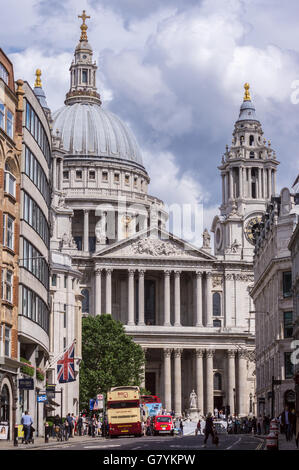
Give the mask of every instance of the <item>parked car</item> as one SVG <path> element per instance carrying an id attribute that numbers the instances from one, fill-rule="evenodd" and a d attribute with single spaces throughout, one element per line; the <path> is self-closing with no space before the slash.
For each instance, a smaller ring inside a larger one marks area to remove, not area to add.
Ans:
<path id="1" fill-rule="evenodd" d="M 153 433 L 154 435 L 165 434 L 169 434 L 173 436 L 174 434 L 174 426 L 173 419 L 171 415 L 158 415 L 154 417 L 153 424 Z"/>

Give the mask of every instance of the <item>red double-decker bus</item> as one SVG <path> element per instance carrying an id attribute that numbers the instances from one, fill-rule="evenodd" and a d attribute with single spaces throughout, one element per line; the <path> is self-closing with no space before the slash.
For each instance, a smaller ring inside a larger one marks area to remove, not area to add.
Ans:
<path id="1" fill-rule="evenodd" d="M 159 397 L 155 395 L 142 395 L 141 398 L 142 403 L 161 403 L 161 401 Z"/>

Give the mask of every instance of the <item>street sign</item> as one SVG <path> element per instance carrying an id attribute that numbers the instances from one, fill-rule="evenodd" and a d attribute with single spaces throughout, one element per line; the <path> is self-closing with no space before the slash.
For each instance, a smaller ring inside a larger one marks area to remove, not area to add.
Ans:
<path id="1" fill-rule="evenodd" d="M 98 394 L 97 397 L 97 409 L 103 409 L 104 407 L 104 395 L 102 394 Z"/>
<path id="2" fill-rule="evenodd" d="M 46 394 L 42 394 L 44 395 L 37 395 L 37 402 L 44 402 L 44 403 L 48 401 L 48 398 Z"/>
<path id="3" fill-rule="evenodd" d="M 22 390 L 34 390 L 34 380 L 31 378 L 27 378 L 29 379 L 19 379 L 19 389 Z"/>

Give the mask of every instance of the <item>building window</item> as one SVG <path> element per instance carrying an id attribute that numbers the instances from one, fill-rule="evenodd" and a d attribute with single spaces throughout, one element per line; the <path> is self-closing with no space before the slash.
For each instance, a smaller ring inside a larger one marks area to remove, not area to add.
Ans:
<path id="1" fill-rule="evenodd" d="M 13 271 L 12 271 L 8 269 L 3 269 L 2 274 L 2 300 L 12 303 L 13 293 Z"/>
<path id="2" fill-rule="evenodd" d="M 49 242 L 49 226 L 45 216 L 40 208 L 34 200 L 24 191 L 24 204 L 23 217 L 26 222 L 38 233 L 45 244 L 48 248 Z"/>
<path id="3" fill-rule="evenodd" d="M 293 334 L 293 312 L 291 311 L 289 312 L 285 312 L 283 313 L 284 321 L 284 338 L 291 338 Z"/>
<path id="4" fill-rule="evenodd" d="M 220 293 L 217 292 L 213 294 L 213 316 L 221 316 L 221 298 Z"/>
<path id="5" fill-rule="evenodd" d="M 6 132 L 9 136 L 9 137 L 13 138 L 13 113 L 12 115 L 11 111 L 7 110 L 6 121 Z"/>
<path id="6" fill-rule="evenodd" d="M 96 237 L 89 237 L 89 251 L 91 252 L 95 252 L 96 246 Z"/>
<path id="7" fill-rule="evenodd" d="M 23 241 L 23 266 L 29 271 L 48 289 L 49 285 L 49 268 L 48 264 L 46 260 L 43 256 L 28 240 L 24 238 Z"/>
<path id="8" fill-rule="evenodd" d="M 104 181 L 108 181 L 108 172 L 104 171 L 102 173 L 102 180 Z"/>
<path id="9" fill-rule="evenodd" d="M 82 171 L 80 170 L 76 170 L 76 179 L 77 179 L 81 180 L 82 178 Z"/>
<path id="10" fill-rule="evenodd" d="M 32 152 L 31 152 L 27 146 L 25 148 L 25 173 L 31 180 L 35 185 L 45 200 L 48 206 L 50 205 L 50 189 L 48 181 L 45 173 L 43 169 Z"/>
<path id="11" fill-rule="evenodd" d="M 95 180 L 95 171 L 89 171 L 89 179 Z"/>
<path id="12" fill-rule="evenodd" d="M 255 157 L 255 153 L 252 151 L 250 151 L 250 155 L 249 153 L 250 159 L 254 159 Z"/>
<path id="13" fill-rule="evenodd" d="M 294 372 L 294 365 L 291 360 L 291 357 L 292 353 L 290 352 L 286 352 L 284 353 L 285 371 L 285 379 L 288 379 L 293 378 Z"/>
<path id="14" fill-rule="evenodd" d="M 291 272 L 283 272 L 283 297 L 290 297 L 292 294 L 292 290 L 291 292 L 292 286 L 292 276 Z"/>
<path id="15" fill-rule="evenodd" d="M 87 70 L 83 69 L 85 70 L 82 70 L 82 83 L 88 84 L 87 83 Z"/>
<path id="16" fill-rule="evenodd" d="M 4 131 L 5 129 L 5 108 L 4 104 L 0 101 L 0 126 Z"/>
<path id="17" fill-rule="evenodd" d="M 75 244 L 76 242 L 77 248 L 78 250 L 82 251 L 82 237 L 80 236 L 75 236 L 74 238 Z"/>
<path id="18" fill-rule="evenodd" d="M 125 175 L 125 184 L 129 184 L 130 182 L 130 176 L 129 175 Z"/>
<path id="19" fill-rule="evenodd" d="M 4 191 L 14 197 L 16 196 L 16 179 L 13 174 L 12 170 L 8 162 L 6 162 L 5 165 L 5 184 Z"/>
<path id="20" fill-rule="evenodd" d="M 214 376 L 214 390 L 222 390 L 222 378 L 220 373 L 215 373 Z"/>
<path id="21" fill-rule="evenodd" d="M 14 219 L 8 215 L 7 214 L 3 214 L 3 245 L 12 250 L 14 250 Z"/>
<path id="22" fill-rule="evenodd" d="M 138 178 L 136 175 L 134 178 L 134 186 L 137 187 Z"/>
<path id="23" fill-rule="evenodd" d="M 218 320 L 213 320 L 213 327 L 221 328 L 221 320 L 217 319 Z"/>
<path id="24" fill-rule="evenodd" d="M 56 287 L 57 285 L 57 274 L 53 274 L 52 276 L 52 280 L 51 283 L 52 281 L 52 286 Z"/>
<path id="25" fill-rule="evenodd" d="M 28 318 L 32 321 L 36 323 L 43 329 L 48 333 L 49 331 L 49 310 L 47 304 L 34 292 L 30 289 L 23 285 L 22 288 L 22 315 Z"/>
<path id="26" fill-rule="evenodd" d="M 118 183 L 119 181 L 119 173 L 115 173 L 114 176 L 114 182 Z"/>
<path id="27" fill-rule="evenodd" d="M 69 171 L 63 171 L 63 179 L 68 180 L 69 178 Z"/>
<path id="28" fill-rule="evenodd" d="M 67 306 L 68 305 L 64 304 L 63 319 L 63 327 L 66 328 L 67 310 Z"/>
<path id="29" fill-rule="evenodd" d="M 9 75 L 8 72 L 2 63 L 0 63 L 0 78 L 2 78 L 4 82 L 8 85 L 8 79 Z"/>
<path id="30" fill-rule="evenodd" d="M 251 135 L 249 137 L 249 144 L 251 147 L 254 143 L 254 137 L 255 136 Z"/>
<path id="31" fill-rule="evenodd" d="M 4 342 L 5 340 L 4 352 L 5 356 L 10 357 L 11 355 L 11 329 L 9 326 L 5 325 L 5 337 Z"/>
<path id="32" fill-rule="evenodd" d="M 64 275 L 64 288 L 67 288 L 67 277 L 68 276 Z"/>
<path id="33" fill-rule="evenodd" d="M 82 305 L 82 313 L 90 313 L 89 310 L 89 290 L 87 289 L 83 289 L 81 292 L 82 296 L 83 294 Z"/>
<path id="34" fill-rule="evenodd" d="M 41 149 L 46 160 L 49 167 L 51 163 L 51 157 L 50 146 L 49 142 L 48 137 L 41 122 L 33 109 L 28 101 L 26 104 L 26 110 L 25 125 L 28 130 L 32 135 L 38 144 Z"/>

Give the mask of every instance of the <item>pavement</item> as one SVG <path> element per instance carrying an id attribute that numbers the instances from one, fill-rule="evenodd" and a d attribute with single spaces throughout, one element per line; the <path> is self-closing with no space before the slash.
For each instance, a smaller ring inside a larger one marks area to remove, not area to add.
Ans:
<path id="1" fill-rule="evenodd" d="M 291 441 L 287 441 L 285 435 L 283 434 L 279 434 L 278 438 L 278 442 L 279 450 L 285 450 L 289 451 L 294 450 L 299 450 L 299 448 L 296 447 L 296 442 L 294 436 Z"/>
<path id="2" fill-rule="evenodd" d="M 49 443 L 45 443 L 45 437 L 34 437 L 34 443 L 26 444 L 22 444 L 20 439 L 18 443 L 18 446 L 14 446 L 14 441 L 0 441 L 0 450 L 16 450 L 27 449 L 25 450 L 35 449 L 43 447 L 51 447 L 64 446 L 68 444 L 83 444 L 87 442 L 92 442 L 96 439 L 97 440 L 105 441 L 105 438 L 99 437 L 93 438 L 89 436 L 75 436 L 67 441 L 58 442 L 56 438 L 49 437 Z"/>

